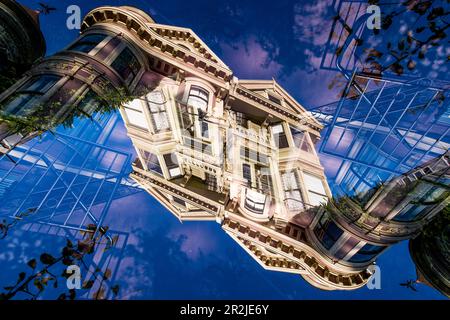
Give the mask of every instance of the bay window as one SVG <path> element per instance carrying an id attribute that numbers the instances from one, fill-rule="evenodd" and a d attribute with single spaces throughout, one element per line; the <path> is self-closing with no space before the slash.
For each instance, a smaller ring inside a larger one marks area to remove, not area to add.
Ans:
<path id="1" fill-rule="evenodd" d="M 146 100 L 148 104 L 148 108 L 151 116 L 151 119 L 155 133 L 166 131 L 170 129 L 170 126 L 165 103 L 165 97 L 161 91 L 153 91 L 146 96 Z"/>

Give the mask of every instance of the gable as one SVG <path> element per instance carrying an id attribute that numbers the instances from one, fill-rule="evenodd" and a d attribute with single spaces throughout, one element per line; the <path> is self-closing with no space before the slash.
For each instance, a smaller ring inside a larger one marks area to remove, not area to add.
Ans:
<path id="1" fill-rule="evenodd" d="M 198 37 L 191 29 L 153 23 L 148 23 L 147 26 L 164 38 L 172 43 L 176 46 L 180 46 L 194 53 L 199 55 L 208 60 L 230 70 L 228 66 Z"/>

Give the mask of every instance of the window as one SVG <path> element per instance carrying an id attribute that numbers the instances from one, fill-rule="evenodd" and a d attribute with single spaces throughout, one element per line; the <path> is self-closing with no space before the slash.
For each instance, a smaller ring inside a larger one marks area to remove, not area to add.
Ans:
<path id="1" fill-rule="evenodd" d="M 165 154 L 164 156 L 164 160 L 169 172 L 171 178 L 173 178 L 181 176 L 181 172 L 176 155 L 172 153 L 168 154 Z"/>
<path id="2" fill-rule="evenodd" d="M 209 95 L 207 91 L 196 86 L 192 86 L 190 90 L 188 99 L 187 103 L 188 105 L 193 107 L 198 110 L 199 109 L 203 111 L 206 111 L 208 104 Z"/>
<path id="3" fill-rule="evenodd" d="M 314 233 L 323 246 L 328 250 L 336 243 L 343 233 L 343 230 L 341 229 L 332 221 L 325 215 L 323 215 L 314 229 Z"/>
<path id="4" fill-rule="evenodd" d="M 5 104 L 4 113 L 10 115 L 25 116 L 29 115 L 34 111 L 36 111 L 37 107 L 42 103 L 41 98 L 44 94 L 48 92 L 56 83 L 60 78 L 59 76 L 49 75 L 42 75 L 31 79 L 20 88 Z"/>
<path id="5" fill-rule="evenodd" d="M 146 99 L 151 117 L 152 122 L 155 133 L 158 133 L 164 131 L 170 130 L 170 127 L 167 113 L 165 103 L 165 97 L 161 91 L 153 91 L 146 96 Z"/>
<path id="6" fill-rule="evenodd" d="M 312 152 L 312 149 L 307 138 L 308 133 L 306 132 L 300 131 L 292 127 L 290 128 L 294 142 L 294 144 L 297 148 L 307 152 Z"/>
<path id="7" fill-rule="evenodd" d="M 143 111 L 142 103 L 140 99 L 135 99 L 124 108 L 124 110 L 128 120 L 128 123 L 136 127 L 137 127 L 148 130 L 148 126 L 145 115 Z"/>
<path id="8" fill-rule="evenodd" d="M 174 197 L 173 195 L 173 199 L 174 203 L 175 203 L 183 207 L 186 207 L 186 202 L 183 200 L 177 197 Z"/>
<path id="9" fill-rule="evenodd" d="M 191 148 L 191 149 L 201 153 L 206 153 L 204 154 L 212 155 L 212 149 L 211 144 L 204 143 L 187 136 L 183 136 L 183 145 Z"/>
<path id="10" fill-rule="evenodd" d="M 322 180 L 318 177 L 305 173 L 304 174 L 304 182 L 308 193 L 309 203 L 309 204 L 313 206 L 317 206 L 321 204 L 327 203 L 328 200 Z"/>
<path id="11" fill-rule="evenodd" d="M 121 77 L 127 84 L 131 83 L 138 73 L 141 67 L 136 57 L 128 47 L 125 47 L 122 51 L 112 64 L 111 66 Z"/>
<path id="12" fill-rule="evenodd" d="M 141 153 L 148 170 L 150 170 L 161 175 L 163 175 L 163 174 L 158 158 L 155 154 L 149 153 L 151 152 L 141 150 Z"/>
<path id="13" fill-rule="evenodd" d="M 416 199 L 403 208 L 398 215 L 394 217 L 393 221 L 405 222 L 414 221 L 419 219 L 423 217 L 427 213 L 429 209 L 433 208 L 436 204 L 444 200 L 448 196 L 448 192 L 442 187 L 437 186 L 433 186 L 423 195 L 417 200 Z"/>
<path id="14" fill-rule="evenodd" d="M 207 173 L 206 174 L 206 185 L 208 190 L 215 191 L 217 190 L 217 179 L 214 175 Z"/>
<path id="15" fill-rule="evenodd" d="M 243 178 L 247 180 L 247 186 L 251 186 L 252 184 L 251 167 L 249 164 L 244 163 L 242 166 L 243 174 Z"/>
<path id="16" fill-rule="evenodd" d="M 264 208 L 266 199 L 266 195 L 257 192 L 250 189 L 246 189 L 246 197 L 244 206 L 249 210 L 255 213 L 261 214 L 264 212 Z"/>
<path id="17" fill-rule="evenodd" d="M 263 163 L 261 164 L 266 164 L 268 163 L 268 159 L 266 155 L 254 150 L 248 148 L 243 146 L 241 146 L 240 150 L 240 154 L 242 158 L 256 162 Z"/>
<path id="18" fill-rule="evenodd" d="M 268 96 L 270 101 L 271 101 L 277 104 L 281 105 L 281 100 L 269 94 Z"/>
<path id="19" fill-rule="evenodd" d="M 201 121 L 201 133 L 202 137 L 208 139 L 209 137 L 209 127 L 208 122 L 204 121 Z"/>
<path id="20" fill-rule="evenodd" d="M 362 247 L 358 252 L 351 257 L 348 261 L 357 263 L 360 262 L 365 262 L 369 261 L 381 253 L 386 247 L 384 246 L 373 245 L 368 243 Z"/>
<path id="21" fill-rule="evenodd" d="M 289 147 L 288 141 L 282 124 L 279 124 L 272 127 L 273 136 L 275 141 L 276 146 L 280 149 Z"/>
<path id="22" fill-rule="evenodd" d="M 288 171 L 290 172 L 285 172 L 281 175 L 284 192 L 287 208 L 292 211 L 297 211 L 305 209 L 304 203 L 300 187 L 298 176 L 295 171 Z"/>
<path id="23" fill-rule="evenodd" d="M 237 124 L 245 128 L 248 128 L 248 122 L 247 118 L 245 114 L 240 112 L 236 112 L 236 120 Z"/>
<path id="24" fill-rule="evenodd" d="M 79 103 L 78 105 L 78 109 L 89 115 L 91 115 L 99 110 L 105 104 L 94 91 L 90 90 L 83 98 Z"/>
<path id="25" fill-rule="evenodd" d="M 69 48 L 69 50 L 81 52 L 88 53 L 107 37 L 107 35 L 103 34 L 89 34 L 85 36 L 84 36 L 73 45 Z"/>

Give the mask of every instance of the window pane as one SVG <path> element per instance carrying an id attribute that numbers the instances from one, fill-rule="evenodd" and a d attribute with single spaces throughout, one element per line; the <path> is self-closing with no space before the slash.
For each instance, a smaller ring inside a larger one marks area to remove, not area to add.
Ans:
<path id="1" fill-rule="evenodd" d="M 126 83 L 131 83 L 139 71 L 141 67 L 136 57 L 129 48 L 125 48 L 119 55 L 116 59 L 112 64 L 111 67 L 118 72 L 118 73 Z"/>
<path id="2" fill-rule="evenodd" d="M 146 151 L 143 151 L 141 150 L 142 155 L 147 166 L 148 170 L 154 171 L 155 172 L 161 175 L 163 175 L 163 173 L 158 159 L 156 155 Z"/>
<path id="3" fill-rule="evenodd" d="M 321 243 L 326 249 L 330 249 L 337 241 L 341 236 L 343 232 L 333 221 L 329 220 L 326 216 L 322 216 L 322 217 L 317 225 L 314 229 L 314 232 L 316 236 Z"/>
<path id="4" fill-rule="evenodd" d="M 80 40 L 71 47 L 68 49 L 70 50 L 88 53 L 107 37 L 106 35 L 102 34 L 89 34 L 80 39 Z"/>
<path id="5" fill-rule="evenodd" d="M 209 138 L 209 126 L 207 122 L 206 121 L 202 121 L 201 124 L 201 131 L 202 137 L 207 138 Z"/>
<path id="6" fill-rule="evenodd" d="M 354 255 L 348 260 L 351 262 L 366 262 L 372 259 L 382 252 L 386 247 L 369 244 L 366 244 Z"/>
<path id="7" fill-rule="evenodd" d="M 326 193 L 321 179 L 315 176 L 305 173 L 304 174 L 304 181 L 306 186 L 308 190 L 322 195 L 326 195 Z"/>
<path id="8" fill-rule="evenodd" d="M 129 104 L 124 108 L 129 124 L 139 127 L 139 128 L 148 129 L 148 125 L 143 112 L 142 105 L 140 100 L 135 100 Z"/>
<path id="9" fill-rule="evenodd" d="M 170 129 L 169 119 L 166 111 L 165 100 L 164 96 L 161 91 L 153 91 L 147 95 L 148 108 L 151 114 L 152 123 L 156 133 Z"/>
<path id="10" fill-rule="evenodd" d="M 207 109 L 209 96 L 208 92 L 198 87 L 193 86 L 190 90 L 187 104 L 190 106 L 194 107 L 196 109 L 200 109 L 204 111 Z"/>
<path id="11" fill-rule="evenodd" d="M 244 177 L 247 181 L 247 185 L 250 186 L 251 186 L 252 181 L 251 174 L 251 168 L 249 164 L 245 164 L 244 162 L 243 167 L 243 179 Z"/>
<path id="12" fill-rule="evenodd" d="M 42 96 L 49 90 L 53 87 L 60 78 L 59 76 L 51 75 L 44 75 L 35 77 L 30 80 L 26 83 L 18 90 L 16 94 L 12 96 L 6 104 L 4 111 L 7 114 L 12 115 L 25 116 L 30 114 L 38 108 L 44 101 L 40 101 Z"/>
<path id="13" fill-rule="evenodd" d="M 291 132 L 293 137 L 294 143 L 295 146 L 300 149 L 307 152 L 312 152 L 311 147 L 306 136 L 308 133 L 296 130 L 297 129 L 291 128 Z"/>

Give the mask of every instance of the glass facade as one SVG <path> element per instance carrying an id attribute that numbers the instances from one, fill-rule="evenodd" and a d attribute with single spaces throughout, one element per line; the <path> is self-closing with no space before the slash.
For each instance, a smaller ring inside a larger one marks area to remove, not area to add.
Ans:
<path id="1" fill-rule="evenodd" d="M 433 186 L 422 196 L 418 199 L 416 199 L 403 208 L 393 219 L 395 221 L 402 222 L 406 222 L 418 220 L 422 218 L 426 213 L 438 203 L 444 200 L 450 193 L 442 187 L 438 186 Z"/>
<path id="2" fill-rule="evenodd" d="M 171 178 L 173 178 L 181 176 L 181 171 L 179 167 L 178 160 L 175 154 L 173 153 L 169 153 L 171 154 L 165 154 L 164 156 L 164 160 L 167 168 L 169 172 Z"/>

